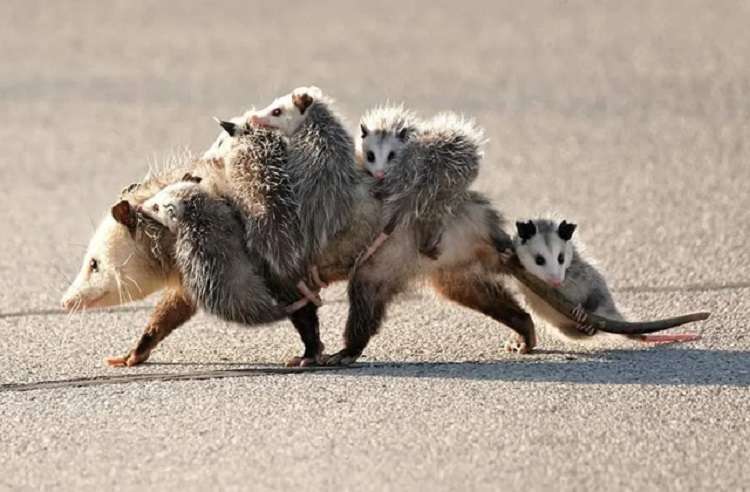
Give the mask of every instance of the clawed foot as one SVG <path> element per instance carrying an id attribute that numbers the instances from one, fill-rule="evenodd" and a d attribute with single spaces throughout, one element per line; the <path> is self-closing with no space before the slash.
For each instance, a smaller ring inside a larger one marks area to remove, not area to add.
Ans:
<path id="1" fill-rule="evenodd" d="M 109 357 L 105 359 L 106 363 L 111 367 L 130 367 L 141 364 L 146 361 L 149 357 L 150 353 L 140 354 L 136 353 L 136 352 L 132 350 L 124 356 L 120 357 Z"/>
<path id="2" fill-rule="evenodd" d="M 575 307 L 571 313 L 577 323 L 576 328 L 580 331 L 587 334 L 587 335 L 592 336 L 597 332 L 596 328 L 590 324 L 588 315 L 580 303 L 579 305 Z"/>
<path id="3" fill-rule="evenodd" d="M 295 356 L 285 362 L 286 367 L 300 367 L 321 366 L 326 365 L 327 357 L 321 352 L 314 356 Z"/>
<path id="4" fill-rule="evenodd" d="M 505 341 L 504 347 L 505 351 L 513 353 L 526 354 L 531 352 L 531 348 L 529 348 L 525 341 L 517 338 Z"/>
<path id="5" fill-rule="evenodd" d="M 357 361 L 361 354 L 353 354 L 345 348 L 339 352 L 326 357 L 325 365 L 332 366 L 347 366 L 352 364 Z"/>
<path id="6" fill-rule="evenodd" d="M 499 257 L 503 264 L 508 264 L 511 260 L 515 252 L 511 249 L 506 249 L 499 252 Z"/>
<path id="7" fill-rule="evenodd" d="M 702 337 L 698 334 L 685 333 L 683 334 L 655 335 L 640 335 L 640 341 L 648 343 L 653 343 L 657 345 L 688 342 L 699 340 Z"/>

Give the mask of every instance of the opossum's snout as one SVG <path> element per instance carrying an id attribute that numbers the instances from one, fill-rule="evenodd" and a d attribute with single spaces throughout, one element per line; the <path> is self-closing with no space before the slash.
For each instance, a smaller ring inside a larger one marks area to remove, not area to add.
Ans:
<path id="1" fill-rule="evenodd" d="M 272 127 L 266 119 L 255 114 L 254 114 L 249 117 L 249 124 L 255 127 L 267 128 L 271 128 Z"/>
<path id="2" fill-rule="evenodd" d="M 386 173 L 382 170 L 377 170 L 372 173 L 373 177 L 374 177 L 379 180 L 383 179 L 385 174 Z"/>

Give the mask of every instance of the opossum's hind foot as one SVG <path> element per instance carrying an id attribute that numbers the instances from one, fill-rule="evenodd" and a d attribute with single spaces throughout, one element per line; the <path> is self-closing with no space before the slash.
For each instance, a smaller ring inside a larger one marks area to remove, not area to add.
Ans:
<path id="1" fill-rule="evenodd" d="M 592 337 L 596 332 L 596 328 L 589 323 L 588 315 L 582 305 L 579 305 L 574 308 L 572 312 L 573 315 L 577 324 L 576 328 L 580 331 Z"/>
<path id="2" fill-rule="evenodd" d="M 320 348 L 316 354 L 310 354 L 306 351 L 302 356 L 296 356 L 289 359 L 285 362 L 286 367 L 298 367 L 321 366 L 326 365 L 327 360 L 327 356 L 323 353 L 324 347 L 321 342 Z"/>
<path id="3" fill-rule="evenodd" d="M 505 351 L 513 353 L 524 354 L 529 354 L 532 350 L 519 336 L 518 338 L 514 338 L 505 342 L 504 347 Z"/>
<path id="4" fill-rule="evenodd" d="M 352 364 L 356 362 L 362 353 L 355 353 L 347 349 L 344 349 L 336 353 L 326 357 L 325 365 L 332 366 L 347 366 Z"/>
<path id="5" fill-rule="evenodd" d="M 141 364 L 146 361 L 149 357 L 151 353 L 138 353 L 134 350 L 130 350 L 125 356 L 117 357 L 109 357 L 104 360 L 111 367 L 130 367 Z"/>
<path id="6" fill-rule="evenodd" d="M 696 341 L 701 339 L 701 335 L 693 333 L 683 333 L 681 334 L 655 335 L 650 334 L 637 336 L 637 339 L 645 343 L 653 343 L 656 345 L 660 345 Z"/>

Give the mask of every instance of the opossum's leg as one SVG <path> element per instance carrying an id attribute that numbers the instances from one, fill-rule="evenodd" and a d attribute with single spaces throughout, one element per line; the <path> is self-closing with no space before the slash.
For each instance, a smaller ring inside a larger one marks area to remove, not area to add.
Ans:
<path id="1" fill-rule="evenodd" d="M 356 275 L 349 283 L 348 291 L 350 306 L 344 336 L 344 349 L 328 357 L 326 361 L 327 365 L 349 365 L 355 362 L 360 356 L 373 336 L 377 333 L 385 316 L 387 304 L 396 294 L 398 290 L 384 283 L 368 279 L 366 275 L 362 276 Z"/>
<path id="2" fill-rule="evenodd" d="M 417 241 L 420 254 L 437 261 L 441 252 L 440 248 L 443 232 L 443 225 L 438 221 L 418 221 L 416 225 Z"/>
<path id="3" fill-rule="evenodd" d="M 506 343 L 506 350 L 522 353 L 528 353 L 536 346 L 537 340 L 533 321 L 513 297 L 498 280 L 474 274 L 468 274 L 460 271 L 440 270 L 431 275 L 432 285 L 438 293 L 451 300 L 466 307 L 482 313 L 504 324 L 517 333 L 518 338 Z"/>
<path id="4" fill-rule="evenodd" d="M 196 305 L 179 289 L 173 289 L 165 292 L 152 313 L 143 334 L 134 349 L 130 350 L 124 357 L 111 357 L 105 360 L 111 366 L 120 367 L 137 365 L 147 360 L 152 350 L 175 329 L 190 319 L 196 313 Z"/>
<path id="5" fill-rule="evenodd" d="M 319 319 L 317 313 L 318 307 L 312 303 L 308 303 L 290 315 L 290 319 L 301 338 L 305 347 L 304 354 L 300 357 L 294 357 L 286 362 L 287 367 L 318 365 L 322 363 L 322 357 L 324 346 L 320 339 L 319 330 Z"/>

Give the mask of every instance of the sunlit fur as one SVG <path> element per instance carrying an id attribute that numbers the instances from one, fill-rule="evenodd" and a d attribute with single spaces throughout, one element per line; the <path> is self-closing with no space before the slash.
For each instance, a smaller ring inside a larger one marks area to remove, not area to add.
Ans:
<path id="1" fill-rule="evenodd" d="M 225 320 L 247 324 L 269 323 L 287 317 L 284 309 L 269 292 L 263 273 L 264 267 L 261 260 L 246 247 L 242 219 L 230 202 L 220 197 L 211 196 L 200 184 L 189 182 L 179 182 L 168 186 L 143 204 L 144 212 L 176 233 L 175 261 L 180 272 L 184 289 L 207 311 Z"/>
<path id="2" fill-rule="evenodd" d="M 537 232 L 532 237 L 524 241 L 517 234 L 514 240 L 514 249 L 523 267 L 540 279 L 558 288 L 572 303 L 581 305 L 589 312 L 612 319 L 624 319 L 615 304 L 604 277 L 591 263 L 582 257 L 573 239 L 567 241 L 561 238 L 558 232 L 560 221 L 548 219 L 534 219 L 533 223 Z M 543 301 L 522 285 L 520 287 L 534 312 L 556 327 L 555 333 L 563 336 L 564 339 L 572 339 L 580 341 L 591 341 L 592 337 L 586 335 L 576 328 L 576 323 L 554 311 Z M 598 333 L 595 338 L 614 338 L 610 334 Z M 544 258 L 544 266 L 537 265 L 536 256 Z M 559 264 L 558 257 L 562 253 L 564 262 Z"/>
<path id="3" fill-rule="evenodd" d="M 303 255 L 310 264 L 321 254 L 331 239 L 348 225 L 354 205 L 357 187 L 360 182 L 360 174 L 355 167 L 353 139 L 344 126 L 342 118 L 333 109 L 333 101 L 322 94 L 319 88 L 312 87 L 301 87 L 280 98 L 263 110 L 256 111 L 250 119 L 256 125 L 276 129 L 289 138 L 288 150 L 289 154 L 288 169 L 297 202 L 301 233 L 304 239 L 302 246 Z M 308 97 L 311 104 L 302 112 L 293 103 L 293 96 Z M 278 108 L 282 108 L 281 117 L 274 117 L 271 113 Z"/>

